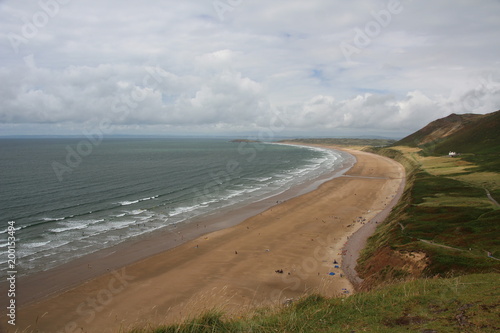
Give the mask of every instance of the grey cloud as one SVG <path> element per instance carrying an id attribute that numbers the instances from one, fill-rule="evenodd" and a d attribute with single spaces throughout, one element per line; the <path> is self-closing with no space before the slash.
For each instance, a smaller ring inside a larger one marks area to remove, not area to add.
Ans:
<path id="1" fill-rule="evenodd" d="M 365 46 L 355 45 L 356 28 L 361 31 L 378 20 L 374 17 L 387 9 L 391 1 L 256 1 L 225 2 L 232 6 L 221 18 L 211 1 L 151 1 L 146 4 L 129 1 L 72 1 L 46 0 L 26 3 L 8 0 L 0 4 L 0 46 L 2 50 L 0 78 L 5 84 L 0 87 L 0 124 L 11 131 L 25 123 L 33 132 L 38 124 L 40 133 L 55 125 L 74 130 L 103 119 L 109 120 L 122 130 L 153 127 L 157 130 L 177 128 L 180 132 L 203 131 L 257 130 L 266 126 L 278 110 L 283 110 L 290 132 L 315 134 L 320 130 L 329 131 L 333 129 L 362 130 L 373 133 L 410 132 L 441 116 L 454 112 L 486 113 L 500 108 L 498 42 L 500 3 L 494 0 L 421 2 L 400 0 L 401 11 L 391 16 Z M 340 46 L 343 41 L 359 48 L 350 61 L 343 56 Z M 23 35 L 23 27 L 38 18 L 37 32 L 30 36 Z M 12 34 L 19 36 L 17 51 L 12 46 Z M 59 4 L 48 13 L 41 4 Z M 45 11 L 47 23 L 40 21 Z"/>

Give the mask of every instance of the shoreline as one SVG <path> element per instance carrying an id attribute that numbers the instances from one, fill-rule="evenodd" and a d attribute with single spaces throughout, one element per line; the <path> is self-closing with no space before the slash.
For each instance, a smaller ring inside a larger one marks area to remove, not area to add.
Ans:
<path id="1" fill-rule="evenodd" d="M 16 303 L 20 306 L 25 306 L 35 302 L 39 302 L 115 270 L 180 246 L 189 241 L 209 233 L 225 229 L 239 224 L 247 219 L 275 206 L 278 202 L 282 202 L 315 190 L 323 183 L 344 174 L 356 163 L 355 158 L 353 162 L 345 161 L 339 170 L 329 171 L 311 180 L 294 186 L 280 193 L 271 195 L 256 202 L 238 204 L 218 211 L 192 218 L 172 227 L 166 227 L 147 234 L 136 237 L 110 247 L 102 249 L 67 262 L 48 270 L 18 277 L 18 283 L 24 287 L 17 292 Z M 0 293 L 6 291 L 6 284 L 2 282 L 0 286 Z M 321 147 L 319 148 L 338 150 L 331 147 Z M 39 288 L 39 284 L 43 284 L 45 288 Z"/>
<path id="2" fill-rule="evenodd" d="M 387 194 L 396 193 L 404 176 L 401 166 L 392 160 L 387 161 L 376 155 L 355 151 L 347 151 L 356 155 L 357 162 L 345 175 L 327 181 L 311 192 L 287 199 L 279 204 L 265 202 L 269 207 L 259 207 L 260 213 L 254 210 L 232 216 L 244 222 L 231 226 L 220 225 L 219 231 L 202 230 L 201 235 L 193 233 L 190 240 L 167 251 L 161 249 L 164 244 L 155 249 L 159 252 L 127 265 L 119 271 L 107 268 L 104 274 L 84 283 L 73 281 L 75 287 L 64 292 L 54 293 L 41 301 L 23 306 L 19 309 L 20 327 L 52 332 L 71 327 L 84 327 L 86 331 L 114 332 L 120 327 L 129 327 L 151 323 L 175 322 L 218 305 L 232 315 L 258 306 L 278 304 L 287 299 L 299 297 L 305 293 L 319 292 L 329 297 L 344 294 L 353 287 L 347 278 L 342 278 L 342 248 L 348 237 L 363 227 L 364 223 L 351 222 L 358 214 L 369 220 L 385 208 L 379 202 Z M 94 309 L 89 305 L 88 300 L 93 294 L 102 306 Z M 118 251 L 122 257 L 133 254 L 133 245 Z M 37 289 L 54 281 L 41 282 L 38 275 Z M 341 147 L 321 147 L 346 151 Z M 333 261 L 339 261 L 339 269 L 332 265 Z M 154 246 L 150 244 L 144 251 L 150 251 Z M 66 267 L 60 274 L 69 274 Z M 155 306 L 151 307 L 151 299 L 155 299 Z M 117 285 L 118 280 L 122 282 L 121 289 Z M 281 269 L 285 274 L 274 272 Z M 67 275 L 59 278 L 69 280 Z M 108 262 L 113 253 L 108 253 Z M 148 245 L 146 239 L 141 246 Z"/>
<path id="3" fill-rule="evenodd" d="M 396 204 L 399 202 L 403 194 L 406 183 L 406 173 L 404 168 L 402 168 L 403 176 L 396 193 L 393 195 L 391 200 L 387 206 L 381 211 L 350 236 L 342 249 L 342 255 L 343 269 L 347 277 L 356 291 L 363 281 L 358 275 L 356 270 L 357 262 L 360 256 L 361 252 L 366 246 L 369 237 L 371 237 L 375 232 L 379 222 L 384 222 L 387 218 Z M 391 161 L 389 158 L 382 156 L 381 157 Z"/>

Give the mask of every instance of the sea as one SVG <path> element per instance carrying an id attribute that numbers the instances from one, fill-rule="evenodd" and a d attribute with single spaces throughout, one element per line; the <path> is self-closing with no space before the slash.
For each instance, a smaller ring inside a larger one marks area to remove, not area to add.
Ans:
<path id="1" fill-rule="evenodd" d="M 172 228 L 217 211 L 269 198 L 295 186 L 313 181 L 334 170 L 347 170 L 354 162 L 354 157 L 343 152 L 327 149 L 272 143 L 233 141 L 225 139 L 173 138 L 110 138 L 95 140 L 77 138 L 31 139 L 0 139 L 0 254 L 1 274 L 6 275 L 8 260 L 8 235 L 15 234 L 16 269 L 19 275 L 26 275 L 49 269 L 80 257 L 165 228 Z M 9 225 L 14 227 L 9 234 Z"/>

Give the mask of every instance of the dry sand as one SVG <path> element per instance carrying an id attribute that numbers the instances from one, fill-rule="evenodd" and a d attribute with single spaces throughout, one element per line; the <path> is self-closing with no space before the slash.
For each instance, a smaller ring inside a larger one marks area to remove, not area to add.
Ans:
<path id="1" fill-rule="evenodd" d="M 316 190 L 288 200 L 244 221 L 236 226 L 213 232 L 191 240 L 177 247 L 120 268 L 109 265 L 115 270 L 67 290 L 18 309 L 16 328 L 21 332 L 36 330 L 40 332 L 117 332 L 121 329 L 148 324 L 153 325 L 178 321 L 215 307 L 224 311 L 230 316 L 236 316 L 257 306 L 282 304 L 285 300 L 317 292 L 329 297 L 353 292 L 353 287 L 342 268 L 342 251 L 349 237 L 380 213 L 395 203 L 395 198 L 404 181 L 404 168 L 393 160 L 362 152 L 347 150 L 357 158 L 357 162 L 345 175 L 326 182 Z M 350 267 L 354 266 L 349 251 L 358 251 L 363 245 L 363 240 L 355 240 L 344 257 Z M 45 281 L 31 288 L 43 290 L 51 287 L 50 281 Z M 339 268 L 335 268 L 334 261 L 338 262 Z"/>

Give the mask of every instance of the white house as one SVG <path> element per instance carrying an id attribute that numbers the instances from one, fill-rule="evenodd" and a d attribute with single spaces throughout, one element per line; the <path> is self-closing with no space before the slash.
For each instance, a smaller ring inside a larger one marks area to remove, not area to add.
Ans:
<path id="1" fill-rule="evenodd" d="M 449 153 L 449 157 L 453 157 L 457 156 L 457 153 L 455 152 L 450 151 Z"/>

